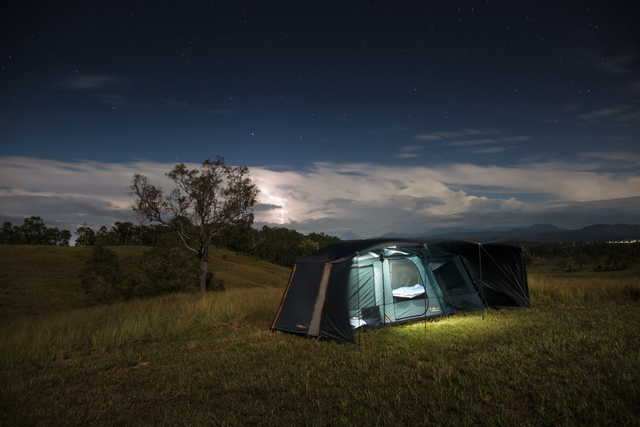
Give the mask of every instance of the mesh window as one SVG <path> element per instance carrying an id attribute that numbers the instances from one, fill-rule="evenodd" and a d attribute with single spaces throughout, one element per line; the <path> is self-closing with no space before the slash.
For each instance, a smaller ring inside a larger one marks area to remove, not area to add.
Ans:
<path id="1" fill-rule="evenodd" d="M 448 262 L 434 270 L 435 275 L 441 285 L 443 285 L 449 295 L 462 295 L 471 293 L 473 291 L 468 287 L 467 283 L 462 276 L 453 262 Z"/>
<path id="2" fill-rule="evenodd" d="M 416 266 L 411 261 L 403 259 L 398 260 L 391 260 L 391 285 L 393 290 L 404 287 L 411 287 L 417 284 L 424 286 L 422 279 Z"/>

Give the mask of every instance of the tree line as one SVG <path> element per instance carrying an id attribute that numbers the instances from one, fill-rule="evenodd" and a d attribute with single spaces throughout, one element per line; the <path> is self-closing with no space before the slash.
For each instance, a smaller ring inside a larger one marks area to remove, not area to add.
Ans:
<path id="1" fill-rule="evenodd" d="M 295 261 L 331 244 L 341 242 L 340 238 L 322 233 L 312 233 L 305 235 L 297 231 L 283 227 L 271 227 L 264 225 L 260 230 L 249 226 L 233 228 L 211 241 L 215 246 L 252 256 L 285 267 L 292 268 Z"/>
<path id="2" fill-rule="evenodd" d="M 116 222 L 110 229 L 103 225 L 96 231 L 85 223 L 75 231 L 76 238 L 74 244 L 78 246 L 94 246 L 98 240 L 108 246 L 131 245 L 154 245 L 161 234 L 171 231 L 169 227 L 161 225 L 135 225 L 130 222 Z M 10 221 L 4 222 L 0 230 L 0 244 L 23 245 L 42 245 L 69 246 L 73 235 L 69 230 L 64 229 L 60 230 L 56 227 L 47 227 L 43 219 L 39 216 L 33 216 L 24 219 L 22 226 L 12 225 Z"/>
<path id="3" fill-rule="evenodd" d="M 153 245 L 157 243 L 160 236 L 168 232 L 172 232 L 170 228 L 161 224 L 142 225 L 136 225 L 131 222 L 116 222 L 109 228 L 103 225 L 96 231 L 89 227 L 85 224 L 77 229 L 76 233 L 77 237 L 75 241 L 75 246 L 94 246 L 99 242 L 105 246 L 142 245 Z"/>
<path id="4" fill-rule="evenodd" d="M 640 261 L 640 243 L 620 244 L 612 244 L 601 242 L 548 243 L 523 242 L 522 246 L 535 258 L 556 261 L 556 265 L 561 269 L 569 272 L 589 268 L 595 272 L 601 271 L 622 270 Z"/>
<path id="5" fill-rule="evenodd" d="M 266 225 L 259 229 L 253 228 L 250 222 L 241 227 L 231 228 L 213 239 L 212 244 L 216 247 L 247 255 L 285 267 L 292 267 L 295 261 L 333 243 L 342 242 L 340 238 L 316 232 L 305 235 L 297 231 L 283 227 L 270 227 Z M 104 225 L 95 230 L 86 224 L 76 229 L 74 245 L 83 247 L 132 245 L 137 246 L 157 246 L 162 236 L 173 233 L 171 227 L 162 224 L 138 225 L 131 222 L 116 222 L 110 228 Z M 27 245 L 48 245 L 69 246 L 73 235 L 69 230 L 60 230 L 56 227 L 47 227 L 40 216 L 25 218 L 23 226 L 14 226 L 9 222 L 5 222 L 0 230 L 0 244 Z M 174 240 L 175 246 L 179 245 L 180 241 Z"/>
<path id="6" fill-rule="evenodd" d="M 12 225 L 11 222 L 4 222 L 0 230 L 0 244 L 23 245 L 44 245 L 69 246 L 72 235 L 70 231 L 65 229 L 61 230 L 56 227 L 46 227 L 43 219 L 38 216 L 33 216 L 24 219 L 22 226 Z"/>

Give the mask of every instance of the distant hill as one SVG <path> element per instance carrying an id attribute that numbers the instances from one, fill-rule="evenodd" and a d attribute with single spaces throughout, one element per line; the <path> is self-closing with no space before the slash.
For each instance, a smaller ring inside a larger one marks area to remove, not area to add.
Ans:
<path id="1" fill-rule="evenodd" d="M 563 231 L 566 229 L 561 229 L 551 224 L 535 224 L 529 228 L 530 230 L 535 231 L 542 232 L 552 232 Z"/>
<path id="2" fill-rule="evenodd" d="M 344 233 L 341 237 L 342 240 L 360 240 L 364 238 L 354 233 L 349 231 L 349 232 Z"/>
<path id="3" fill-rule="evenodd" d="M 569 230 L 557 227 L 551 224 L 535 224 L 529 227 L 516 228 L 508 227 L 493 227 L 488 229 L 452 228 L 435 228 L 428 232 L 416 233 L 401 233 L 389 232 L 375 238 L 383 238 L 412 239 L 430 241 L 445 239 L 467 239 L 487 243 L 520 240 L 557 242 L 599 241 L 622 240 L 640 240 L 640 225 L 634 224 L 616 224 L 612 225 L 604 224 L 593 225 L 577 230 Z"/>
<path id="4" fill-rule="evenodd" d="M 506 233 L 509 236 L 520 236 L 543 233 L 566 231 L 551 224 L 534 224 L 533 226 L 520 228 L 506 227 L 493 227 L 486 229 L 481 229 L 458 227 L 445 227 L 435 228 L 427 232 L 411 233 L 402 233 L 390 232 L 376 237 L 379 238 L 417 239 L 422 239 L 429 237 L 452 236 L 448 238 L 465 238 L 470 235 L 479 236 L 491 236 L 496 235 L 500 236 Z"/>
<path id="5" fill-rule="evenodd" d="M 614 240 L 640 240 L 640 225 L 634 224 L 616 224 L 612 225 L 602 224 L 590 226 L 577 230 L 564 230 L 548 224 L 537 224 L 532 227 L 502 231 L 492 230 L 464 232 L 454 232 L 435 235 L 421 236 L 425 240 L 452 239 L 469 239 L 485 243 L 519 240 L 554 242 L 571 242 L 594 241 L 604 242 Z"/>
<path id="6" fill-rule="evenodd" d="M 640 225 L 636 224 L 616 224 L 612 225 L 604 224 L 597 224 L 577 230 L 564 230 L 553 233 L 543 233 L 532 236 L 529 240 L 540 241 L 566 242 L 589 241 L 601 241 L 640 240 Z"/>

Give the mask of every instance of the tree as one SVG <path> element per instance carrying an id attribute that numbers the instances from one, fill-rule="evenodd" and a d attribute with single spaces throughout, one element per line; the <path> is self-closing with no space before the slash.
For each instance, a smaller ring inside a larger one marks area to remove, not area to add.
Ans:
<path id="1" fill-rule="evenodd" d="M 39 245 L 44 244 L 44 239 L 46 231 L 46 227 L 42 218 L 38 216 L 32 216 L 29 218 L 25 218 L 22 228 L 23 233 L 26 237 L 29 244 L 32 245 Z"/>
<path id="2" fill-rule="evenodd" d="M 87 226 L 87 223 L 84 223 L 83 226 L 78 228 L 75 233 L 78 237 L 75 242 L 75 246 L 90 246 L 94 244 L 95 232 L 91 228 Z"/>
<path id="3" fill-rule="evenodd" d="M 584 253 L 580 253 L 575 259 L 576 266 L 579 270 L 583 270 L 588 263 L 589 263 L 589 259 L 588 258 Z"/>
<path id="4" fill-rule="evenodd" d="M 62 229 L 60 233 L 59 242 L 58 240 L 60 246 L 69 246 L 69 243 L 72 236 L 70 231 L 65 229 Z"/>
<path id="5" fill-rule="evenodd" d="M 0 243 L 5 244 L 10 244 L 12 241 L 12 224 L 8 221 L 3 223 L 2 227 L 0 230 Z"/>
<path id="6" fill-rule="evenodd" d="M 145 225 L 148 221 L 148 219 L 140 212 L 136 212 L 136 217 L 139 223 L 139 227 L 137 228 L 139 236 L 139 244 L 143 244 L 144 227 L 146 227 L 146 225 Z"/>
<path id="7" fill-rule="evenodd" d="M 176 232 L 185 248 L 198 257 L 200 270 L 200 291 L 206 291 L 207 275 L 207 259 L 211 239 L 221 235 L 232 227 L 253 223 L 253 208 L 259 191 L 248 176 L 248 168 L 244 166 L 233 167 L 225 165 L 222 157 L 218 156 L 216 161 L 205 160 L 199 169 L 188 170 L 182 162 L 166 174 L 177 186 L 166 197 L 161 188 L 150 184 L 147 177 L 136 173 L 133 177 L 129 195 L 137 198 L 132 207 L 135 212 L 151 222 L 155 221 L 170 227 Z"/>
<path id="8" fill-rule="evenodd" d="M 44 233 L 43 240 L 42 244 L 51 245 L 60 245 L 62 237 L 60 230 L 56 226 L 51 228 L 46 228 Z"/>
<path id="9" fill-rule="evenodd" d="M 110 232 L 107 228 L 106 226 L 102 225 L 96 233 L 95 236 L 96 239 L 99 239 L 100 242 L 106 245 L 112 245 L 114 244 L 111 233 Z"/>
<path id="10" fill-rule="evenodd" d="M 157 245 L 143 254 L 138 263 L 143 270 L 134 292 L 135 297 L 148 297 L 177 292 L 189 292 L 199 290 L 199 262 L 181 243 L 176 233 L 161 235 Z M 218 284 L 218 288 L 222 288 L 220 281 L 214 281 L 213 274 L 209 271 L 207 286 L 210 290 L 212 285 Z"/>
<path id="11" fill-rule="evenodd" d="M 126 287 L 123 283 L 123 276 L 121 272 L 118 258 L 115 252 L 111 251 L 102 244 L 96 244 L 92 251 L 91 258 L 85 262 L 79 273 L 82 287 L 91 300 L 104 303 L 112 303 L 121 299 L 127 299 L 125 291 Z"/>
<path id="12" fill-rule="evenodd" d="M 32 216 L 29 218 L 25 218 L 24 222 L 22 226 L 14 226 L 9 222 L 4 222 L 0 230 L 0 244 L 7 244 L 18 245 L 22 244 L 39 245 L 53 245 L 68 246 L 71 234 L 67 229 L 59 230 L 58 227 L 47 228 L 42 218 L 38 216 Z"/>
<path id="13" fill-rule="evenodd" d="M 11 231 L 10 244 L 17 245 L 27 244 L 29 243 L 26 236 L 24 234 L 22 228 L 16 225 L 12 227 Z"/>
<path id="14" fill-rule="evenodd" d="M 134 224 L 130 222 L 125 222 L 123 223 L 119 222 L 115 222 L 114 226 L 112 226 L 111 232 L 115 238 L 115 242 L 119 245 L 121 242 L 121 238 L 125 245 L 131 244 L 131 238 L 133 237 L 134 229 Z"/>
<path id="15" fill-rule="evenodd" d="M 563 271 L 566 269 L 567 265 L 567 261 L 563 259 L 559 259 L 556 264 L 558 268 L 560 268 L 561 271 Z"/>

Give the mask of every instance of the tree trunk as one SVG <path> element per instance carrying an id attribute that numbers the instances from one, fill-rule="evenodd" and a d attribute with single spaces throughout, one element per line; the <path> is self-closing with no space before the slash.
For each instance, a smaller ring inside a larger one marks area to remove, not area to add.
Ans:
<path id="1" fill-rule="evenodd" d="M 206 288 L 207 268 L 207 264 L 206 255 L 205 255 L 200 258 L 200 289 L 202 292 L 206 292 Z"/>

